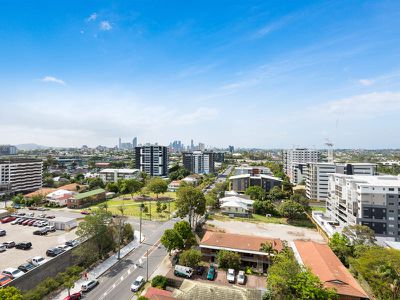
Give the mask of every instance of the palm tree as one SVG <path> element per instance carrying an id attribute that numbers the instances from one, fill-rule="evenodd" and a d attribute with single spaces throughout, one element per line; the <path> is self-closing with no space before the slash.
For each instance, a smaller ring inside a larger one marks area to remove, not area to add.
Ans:
<path id="1" fill-rule="evenodd" d="M 268 263 L 270 266 L 271 262 L 271 255 L 277 253 L 277 250 L 276 250 L 271 242 L 264 242 L 266 243 L 262 243 L 260 247 L 260 251 L 263 252 L 267 253 L 268 259 Z"/>

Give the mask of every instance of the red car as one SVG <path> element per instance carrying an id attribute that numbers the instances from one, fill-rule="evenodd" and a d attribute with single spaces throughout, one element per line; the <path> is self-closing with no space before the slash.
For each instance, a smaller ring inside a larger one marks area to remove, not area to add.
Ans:
<path id="1" fill-rule="evenodd" d="M 15 220 L 16 218 L 17 217 L 8 216 L 10 217 L 6 217 L 2 219 L 1 218 L 1 223 L 7 223 Z"/>
<path id="2" fill-rule="evenodd" d="M 82 296 L 80 292 L 76 292 L 78 293 L 71 294 L 71 295 L 64 298 L 64 300 L 77 300 L 81 299 Z"/>
<path id="3" fill-rule="evenodd" d="M 32 226 L 36 221 L 37 220 L 30 220 L 27 224 L 28 226 Z"/>
<path id="4" fill-rule="evenodd" d="M 28 219 L 24 221 L 21 223 L 24 227 L 25 226 L 32 220 L 30 219 Z"/>

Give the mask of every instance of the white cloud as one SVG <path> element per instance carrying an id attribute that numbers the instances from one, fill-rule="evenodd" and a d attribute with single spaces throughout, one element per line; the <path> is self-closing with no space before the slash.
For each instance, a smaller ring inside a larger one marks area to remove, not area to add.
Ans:
<path id="1" fill-rule="evenodd" d="M 91 22 L 89 21 L 95 21 L 96 20 L 98 16 L 97 13 L 92 13 L 87 19 L 87 21 Z"/>
<path id="2" fill-rule="evenodd" d="M 112 29 L 112 26 L 109 21 L 102 21 L 99 26 L 100 28 L 100 30 L 104 31 L 108 31 Z"/>
<path id="3" fill-rule="evenodd" d="M 65 81 L 62 80 L 52 76 L 46 76 L 40 80 L 43 82 L 56 83 L 58 83 L 56 84 L 66 85 Z"/>
<path id="4" fill-rule="evenodd" d="M 375 82 L 374 80 L 370 79 L 361 79 L 357 81 L 359 82 L 359 83 L 364 86 L 370 86 L 374 84 Z"/>
<path id="5" fill-rule="evenodd" d="M 299 16 L 295 14 L 291 14 L 291 15 L 284 16 L 283 18 L 267 24 L 255 32 L 255 34 L 251 37 L 254 38 L 261 38 L 277 30 L 278 30 L 287 25 L 293 21 Z"/>

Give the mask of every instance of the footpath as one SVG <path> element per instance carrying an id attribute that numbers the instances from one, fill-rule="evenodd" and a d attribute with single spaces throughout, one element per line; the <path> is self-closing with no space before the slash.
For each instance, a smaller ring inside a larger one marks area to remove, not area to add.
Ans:
<path id="1" fill-rule="evenodd" d="M 107 259 L 99 264 L 87 273 L 87 278 L 89 279 L 82 278 L 75 282 L 74 287 L 69 291 L 72 296 L 72 294 L 80 291 L 82 283 L 88 280 L 92 279 L 96 279 L 98 278 L 112 267 L 118 262 L 118 253 L 114 254 Z M 132 251 L 136 249 L 139 245 L 139 231 L 134 231 L 134 240 L 128 244 L 120 250 L 120 258 L 122 259 Z M 68 290 L 66 289 L 56 295 L 51 299 L 55 300 L 62 300 L 68 296 Z M 142 233 L 142 243 L 145 239 Z"/>

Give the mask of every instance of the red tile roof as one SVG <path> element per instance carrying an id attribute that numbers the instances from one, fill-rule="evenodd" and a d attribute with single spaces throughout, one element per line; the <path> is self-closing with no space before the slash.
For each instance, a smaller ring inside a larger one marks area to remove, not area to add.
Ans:
<path id="1" fill-rule="evenodd" d="M 268 238 L 256 236 L 235 234 L 217 232 L 207 231 L 204 236 L 200 243 L 200 248 L 202 245 L 212 247 L 218 247 L 227 248 L 244 251 L 251 251 L 260 252 L 261 243 L 270 242 L 277 251 L 281 251 L 283 248 L 282 240 L 278 239 Z"/>
<path id="2" fill-rule="evenodd" d="M 151 300 L 163 300 L 176 299 L 172 297 L 172 292 L 156 288 L 153 287 L 149 287 L 145 295 L 145 297 Z"/>
<path id="3" fill-rule="evenodd" d="M 328 245 L 318 243 L 309 241 L 298 241 L 300 240 L 294 242 L 295 245 L 305 266 L 309 267 L 314 274 L 317 275 L 326 288 L 335 288 L 339 295 L 363 298 L 369 298 L 368 296 L 358 283 L 329 247 Z"/>

